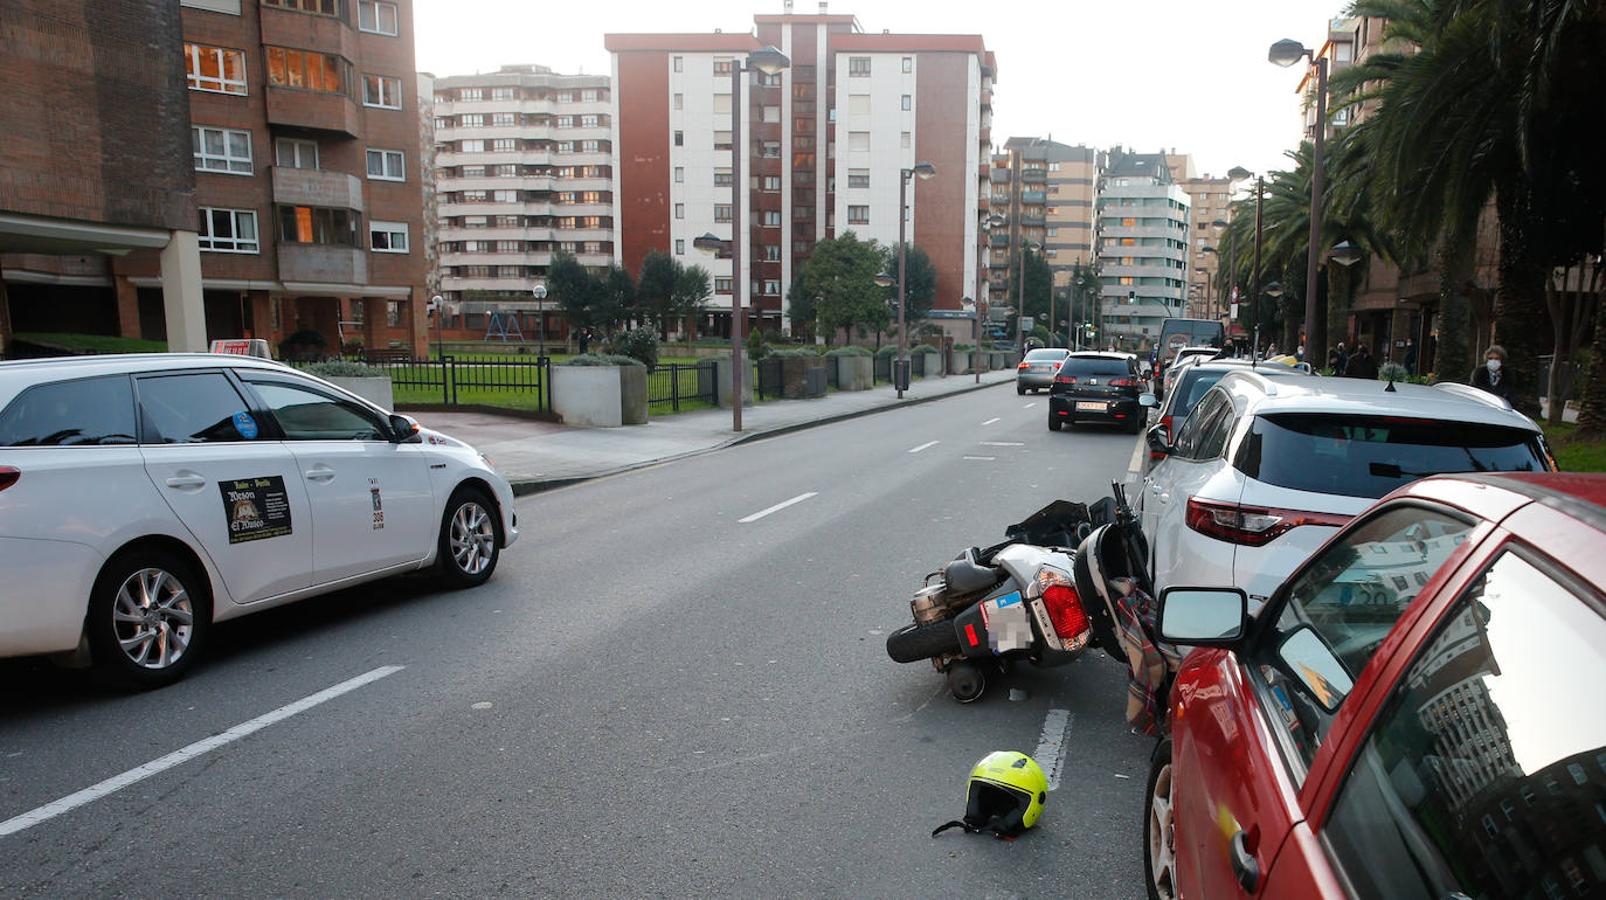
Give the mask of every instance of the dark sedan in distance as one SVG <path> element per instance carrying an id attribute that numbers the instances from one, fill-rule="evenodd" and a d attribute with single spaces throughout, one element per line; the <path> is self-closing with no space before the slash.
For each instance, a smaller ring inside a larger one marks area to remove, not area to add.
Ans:
<path id="1" fill-rule="evenodd" d="M 1135 358 L 1128 354 L 1107 352 L 1077 352 L 1069 355 L 1060 366 L 1053 380 L 1049 401 L 1048 428 L 1056 432 L 1064 425 L 1074 426 L 1081 422 L 1099 422 L 1122 425 L 1135 434 L 1146 425 L 1147 411 L 1138 403 L 1143 384 Z"/>

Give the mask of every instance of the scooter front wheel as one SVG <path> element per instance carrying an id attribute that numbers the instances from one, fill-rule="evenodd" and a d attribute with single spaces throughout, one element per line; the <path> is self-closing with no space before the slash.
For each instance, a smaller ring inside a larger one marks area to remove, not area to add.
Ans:
<path id="1" fill-rule="evenodd" d="M 908 663 L 956 652 L 959 648 L 959 639 L 951 620 L 941 620 L 925 625 L 911 624 L 889 634 L 886 644 L 888 656 L 896 662 Z"/>
<path id="2" fill-rule="evenodd" d="M 956 701 L 966 704 L 976 701 L 984 694 L 986 687 L 985 671 L 979 666 L 971 662 L 959 661 L 950 665 L 946 673 L 947 683 L 951 693 Z"/>

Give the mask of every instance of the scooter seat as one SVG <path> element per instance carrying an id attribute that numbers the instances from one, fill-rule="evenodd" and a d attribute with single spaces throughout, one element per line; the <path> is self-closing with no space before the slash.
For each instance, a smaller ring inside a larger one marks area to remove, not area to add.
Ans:
<path id="1" fill-rule="evenodd" d="M 999 579 L 997 569 L 979 564 L 976 560 L 977 552 L 976 548 L 969 548 L 957 558 L 945 565 L 943 572 L 943 579 L 950 593 L 961 595 L 983 591 L 995 585 Z"/>

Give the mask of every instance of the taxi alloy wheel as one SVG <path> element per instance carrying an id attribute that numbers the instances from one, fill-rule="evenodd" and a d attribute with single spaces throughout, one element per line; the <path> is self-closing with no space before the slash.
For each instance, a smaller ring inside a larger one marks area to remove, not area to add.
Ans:
<path id="1" fill-rule="evenodd" d="M 194 609 L 187 590 L 180 580 L 171 573 L 159 568 L 143 568 L 129 575 L 117 591 L 112 612 L 113 628 L 120 649 L 134 665 L 150 669 L 162 669 L 178 663 L 188 651 L 194 625 Z"/>
<path id="2" fill-rule="evenodd" d="M 1165 741 L 1157 748 L 1149 780 L 1145 821 L 1145 869 L 1147 893 L 1150 900 L 1174 900 L 1178 896 L 1175 882 L 1173 772 L 1170 741 Z"/>
<path id="3" fill-rule="evenodd" d="M 86 623 L 86 635 L 97 676 L 109 686 L 120 689 L 161 687 L 177 680 L 190 668 L 205 642 L 211 619 L 209 585 L 192 563 L 164 550 L 140 547 L 117 555 L 102 569 L 91 595 Z"/>
<path id="4" fill-rule="evenodd" d="M 447 505 L 440 538 L 439 561 L 441 575 L 449 583 L 459 586 L 475 586 L 488 579 L 496 566 L 501 541 L 496 509 L 492 501 L 481 492 L 469 487 L 454 494 Z"/>

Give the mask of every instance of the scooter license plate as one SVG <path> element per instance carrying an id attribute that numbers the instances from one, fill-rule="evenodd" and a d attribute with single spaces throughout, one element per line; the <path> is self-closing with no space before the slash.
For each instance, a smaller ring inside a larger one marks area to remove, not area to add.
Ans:
<path id="1" fill-rule="evenodd" d="M 984 601 L 981 606 L 990 648 L 995 655 L 1012 651 L 1030 649 L 1034 640 L 1029 615 L 1020 592 L 1016 591 L 1002 596 Z"/>
<path id="2" fill-rule="evenodd" d="M 1075 409 L 1080 412 L 1103 412 L 1107 411 L 1108 405 L 1105 401 L 1078 401 L 1075 405 Z"/>

